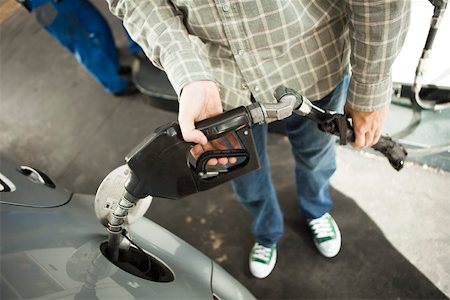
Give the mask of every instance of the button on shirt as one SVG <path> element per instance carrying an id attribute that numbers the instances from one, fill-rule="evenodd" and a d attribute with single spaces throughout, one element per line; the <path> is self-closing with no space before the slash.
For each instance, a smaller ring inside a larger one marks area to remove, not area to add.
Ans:
<path id="1" fill-rule="evenodd" d="M 259 102 L 275 102 L 273 95 L 275 88 L 281 84 L 294 89 L 311 100 L 318 100 L 330 93 L 342 79 L 350 65 L 352 72 L 347 101 L 348 106 L 361 111 L 372 111 L 388 105 L 391 97 L 391 66 L 403 43 L 408 26 L 410 0 L 316 0 L 167 0 L 107 0 L 113 13 L 124 20 L 124 24 L 131 36 L 142 48 L 153 64 L 165 71 L 178 96 L 185 85 L 197 80 L 213 80 L 218 84 L 225 109 L 249 104 L 251 93 Z"/>

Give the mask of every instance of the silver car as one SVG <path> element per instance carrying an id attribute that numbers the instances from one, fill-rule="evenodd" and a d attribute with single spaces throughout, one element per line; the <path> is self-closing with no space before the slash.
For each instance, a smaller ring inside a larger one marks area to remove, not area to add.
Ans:
<path id="1" fill-rule="evenodd" d="M 132 237 L 132 247 L 121 255 L 119 262 L 112 263 L 105 254 L 108 235 L 101 219 L 102 214 L 94 208 L 95 199 L 93 195 L 76 194 L 58 187 L 46 174 L 27 166 L 21 166 L 0 155 L 0 205 L 1 235 L 0 254 L 1 280 L 0 299 L 12 299 L 34 298 L 43 299 L 248 299 L 254 299 L 250 292 L 216 263 L 173 234 L 146 218 L 136 217 L 133 224 L 128 226 L 128 236 Z"/>

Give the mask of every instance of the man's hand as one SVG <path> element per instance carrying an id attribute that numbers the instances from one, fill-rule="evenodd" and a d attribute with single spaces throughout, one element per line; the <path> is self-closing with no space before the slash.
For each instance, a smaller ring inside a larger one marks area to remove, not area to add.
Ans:
<path id="1" fill-rule="evenodd" d="M 206 137 L 201 131 L 195 129 L 195 122 L 210 118 L 223 112 L 219 91 L 216 84 L 211 81 L 196 81 L 184 87 L 179 100 L 179 110 L 178 119 L 183 138 L 187 142 L 191 142 L 196 143 L 191 152 L 196 157 L 206 151 L 221 149 L 229 148 L 219 140 L 211 141 L 209 143 Z M 208 164 L 213 165 L 220 164 L 235 163 L 237 158 L 229 158 L 209 159 Z M 239 143 L 231 137 L 227 139 L 235 148 L 239 148 Z"/>
<path id="2" fill-rule="evenodd" d="M 352 146 L 357 148 L 368 147 L 372 146 L 379 140 L 381 133 L 381 129 L 385 118 L 388 112 L 389 107 L 387 106 L 384 108 L 371 112 L 364 112 L 358 111 L 346 106 L 345 110 L 348 115 L 352 117 L 352 121 L 355 133 L 355 141 Z"/>
<path id="3" fill-rule="evenodd" d="M 208 141 L 205 135 L 200 131 L 195 128 L 195 122 L 217 115 L 223 112 L 219 92 L 215 83 L 211 81 L 196 81 L 185 86 L 181 94 L 179 102 L 179 109 L 178 120 L 182 132 L 183 138 L 186 142 L 191 142 L 203 145 L 206 145 Z"/>

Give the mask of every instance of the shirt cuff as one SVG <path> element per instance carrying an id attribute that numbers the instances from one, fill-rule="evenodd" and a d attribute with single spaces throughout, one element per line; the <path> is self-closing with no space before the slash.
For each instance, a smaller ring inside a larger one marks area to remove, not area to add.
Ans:
<path id="1" fill-rule="evenodd" d="M 201 55 L 189 50 L 180 50 L 182 51 L 177 51 L 165 58 L 162 64 L 170 82 L 178 96 L 179 97 L 183 88 L 188 84 L 195 81 L 206 80 L 215 81 L 211 71 L 204 58 L 202 59 Z"/>
<path id="2" fill-rule="evenodd" d="M 392 95 L 392 82 L 390 74 L 387 79 L 381 81 L 376 83 L 363 83 L 359 82 L 352 77 L 350 81 L 346 105 L 355 110 L 365 112 L 370 112 L 378 110 L 387 106 L 390 104 Z"/>

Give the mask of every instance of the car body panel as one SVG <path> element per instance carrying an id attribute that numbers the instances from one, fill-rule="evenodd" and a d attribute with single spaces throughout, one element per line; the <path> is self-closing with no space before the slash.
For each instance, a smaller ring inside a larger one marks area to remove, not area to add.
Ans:
<path id="1" fill-rule="evenodd" d="M 215 262 L 213 262 L 212 292 L 216 295 L 221 299 L 253 299 L 254 297 L 248 290 L 242 289 L 240 283 L 236 279 L 232 278 L 230 280 L 230 275 L 218 264 Z"/>
<path id="2" fill-rule="evenodd" d="M 113 265 L 100 253 L 100 244 L 108 239 L 106 230 L 92 214 L 86 214 L 86 207 L 92 206 L 89 211 L 93 213 L 94 197 L 85 195 L 75 195 L 69 203 L 60 207 L 41 209 L 0 204 L 1 230 L 1 246 L 0 261 L 4 283 L 20 293 L 16 296 L 27 298 L 45 297 L 47 299 L 70 295 L 73 296 L 80 292 L 89 274 L 99 272 L 109 269 L 108 276 L 96 283 L 102 292 L 106 294 L 114 290 L 113 296 L 120 292 L 122 299 L 146 298 L 173 299 L 182 294 L 189 298 L 211 298 L 211 290 L 205 290 L 211 279 L 211 260 L 185 242 L 158 225 L 144 218 L 140 219 L 130 227 L 130 236 L 142 249 L 161 261 L 176 274 L 173 282 L 162 283 L 149 281 L 130 274 Z M 88 260 L 83 264 L 77 264 L 72 261 L 81 256 Z M 68 274 L 86 274 L 73 278 Z M 46 236 L 41 236 L 44 230 Z M 109 287 L 105 291 L 105 284 Z"/>
<path id="3" fill-rule="evenodd" d="M 129 237 L 144 251 L 172 271 L 174 278 L 171 282 L 158 282 L 138 277 L 118 267 L 107 259 L 100 250 L 100 245 L 108 240 L 107 231 L 94 214 L 94 195 L 73 194 L 67 203 L 67 194 L 51 189 L 47 189 L 65 197 L 61 205 L 50 207 L 33 207 L 7 203 L 17 202 L 18 196 L 10 197 L 16 193 L 21 193 L 20 197 L 35 197 L 29 203 L 45 203 L 48 192 L 28 194 L 29 186 L 37 183 L 17 180 L 7 172 L 16 172 L 14 168 L 5 169 L 3 163 L 1 172 L 13 181 L 16 186 L 16 191 L 3 193 L 0 205 L 0 227 L 1 233 L 0 256 L 1 274 L 0 299 L 37 298 L 42 299 L 212 299 L 213 261 L 184 241 L 150 220 L 141 218 L 128 227 Z M 218 274 L 214 280 L 224 281 L 218 285 L 229 282 L 239 291 L 229 299 L 252 299 L 253 297 L 245 288 L 217 265 Z"/>
<path id="4" fill-rule="evenodd" d="M 68 202 L 72 193 L 57 186 L 53 188 L 44 184 L 32 182 L 30 176 L 26 176 L 19 172 L 19 165 L 11 160 L 4 157 L 0 156 L 0 190 L 4 190 L 6 186 L 12 185 L 14 191 L 6 192 L 0 192 L 0 203 L 7 203 L 26 206 L 37 207 L 54 207 L 62 205 Z M 34 195 L 39 195 L 39 197 L 32 196 Z"/>

